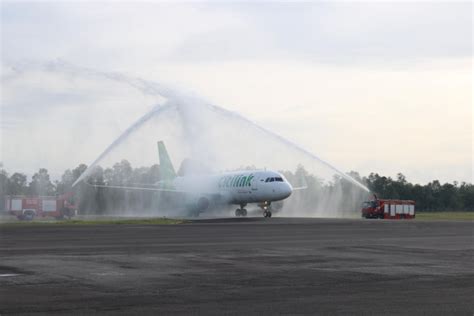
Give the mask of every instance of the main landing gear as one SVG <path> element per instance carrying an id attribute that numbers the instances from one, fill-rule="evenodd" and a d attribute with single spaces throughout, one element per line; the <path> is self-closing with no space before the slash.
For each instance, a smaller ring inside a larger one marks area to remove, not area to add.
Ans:
<path id="1" fill-rule="evenodd" d="M 240 216 L 244 217 L 247 216 L 247 210 L 244 208 L 246 204 L 242 204 L 241 203 L 240 208 L 236 209 L 235 214 L 235 216 L 239 217 Z"/>

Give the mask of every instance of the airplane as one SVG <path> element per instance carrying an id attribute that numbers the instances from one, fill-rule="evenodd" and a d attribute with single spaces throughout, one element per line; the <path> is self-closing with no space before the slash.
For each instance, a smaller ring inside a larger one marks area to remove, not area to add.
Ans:
<path id="1" fill-rule="evenodd" d="M 271 203 L 288 198 L 294 190 L 305 189 L 306 187 L 293 188 L 281 173 L 269 170 L 248 170 L 225 172 L 214 174 L 194 174 L 178 176 L 174 168 L 163 141 L 158 141 L 158 151 L 160 163 L 160 180 L 151 187 L 94 185 L 101 187 L 176 193 L 183 199 L 187 209 L 197 216 L 213 205 L 236 205 L 240 206 L 235 211 L 235 216 L 247 216 L 246 204 L 255 203 L 262 208 L 264 217 L 272 217 Z"/>

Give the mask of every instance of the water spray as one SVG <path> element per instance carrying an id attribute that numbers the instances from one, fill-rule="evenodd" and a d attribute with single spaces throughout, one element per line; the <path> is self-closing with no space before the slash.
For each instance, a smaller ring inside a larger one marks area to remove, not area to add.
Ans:
<path id="1" fill-rule="evenodd" d="M 130 143 L 143 128 L 153 123 L 157 120 L 162 123 L 158 118 L 170 117 L 174 120 L 172 125 L 180 125 L 176 127 L 190 149 L 188 153 L 193 158 L 197 158 L 217 166 L 219 162 L 225 161 L 228 156 L 233 157 L 240 154 L 240 146 L 232 146 L 232 137 L 240 137 L 239 144 L 245 146 L 245 137 L 254 138 L 255 147 L 246 148 L 248 155 L 252 149 L 262 162 L 262 152 L 276 150 L 291 151 L 308 162 L 314 162 L 344 179 L 356 187 L 369 192 L 366 186 L 301 146 L 255 123 L 239 114 L 220 107 L 192 94 L 179 91 L 162 84 L 113 72 L 103 72 L 76 66 L 59 61 L 45 64 L 32 64 L 25 63 L 14 68 L 13 74 L 2 80 L 10 80 L 31 69 L 36 70 L 55 73 L 64 73 L 74 76 L 103 79 L 125 84 L 135 89 L 144 95 L 156 97 L 156 105 L 132 124 L 111 143 L 89 166 L 86 170 L 73 184 L 76 185 L 90 175 L 96 167 L 101 165 L 116 150 L 125 142 Z M 319 208 L 325 207 L 334 209 L 335 204 L 331 205 L 330 199 L 351 199 L 342 191 L 319 203 Z M 217 149 L 212 150 L 212 145 L 224 145 L 230 152 L 225 156 Z M 153 133 L 148 136 L 154 136 L 153 145 L 162 135 Z M 213 126 L 215 122 L 223 130 L 215 132 Z M 230 129 L 224 125 L 232 125 L 234 130 Z M 265 160 L 261 166 L 269 166 Z M 272 159 L 266 152 L 264 157 Z M 252 161 L 251 157 L 246 161 Z"/>

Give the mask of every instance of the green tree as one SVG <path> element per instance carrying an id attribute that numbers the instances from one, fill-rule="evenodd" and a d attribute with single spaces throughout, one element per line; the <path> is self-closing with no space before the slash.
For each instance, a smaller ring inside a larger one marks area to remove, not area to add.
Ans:
<path id="1" fill-rule="evenodd" d="M 3 166 L 0 162 L 0 210 L 3 210 L 5 206 L 5 197 L 7 194 L 8 184 L 9 180 L 8 177 L 8 173 L 3 168 Z"/>
<path id="2" fill-rule="evenodd" d="M 83 173 L 87 169 L 87 165 L 83 164 L 81 164 L 72 170 L 72 177 L 74 183 Z"/>
<path id="3" fill-rule="evenodd" d="M 24 195 L 28 194 L 27 177 L 27 176 L 21 173 L 16 172 L 9 177 L 7 188 L 7 194 L 10 195 Z"/>
<path id="4" fill-rule="evenodd" d="M 458 190 L 459 192 L 459 198 L 461 201 L 462 205 L 462 209 L 466 211 L 474 211 L 474 185 L 463 182 L 460 186 Z"/>
<path id="5" fill-rule="evenodd" d="M 72 185 L 74 182 L 73 172 L 69 169 L 67 169 L 63 174 L 61 177 L 61 180 L 56 182 L 57 195 L 58 194 L 63 194 L 71 191 L 72 189 Z"/>
<path id="6" fill-rule="evenodd" d="M 32 180 L 29 185 L 29 193 L 32 195 L 38 195 L 42 196 L 53 195 L 55 194 L 55 188 L 53 184 L 50 179 L 47 169 L 43 168 L 40 168 L 38 172 L 33 175 Z"/>

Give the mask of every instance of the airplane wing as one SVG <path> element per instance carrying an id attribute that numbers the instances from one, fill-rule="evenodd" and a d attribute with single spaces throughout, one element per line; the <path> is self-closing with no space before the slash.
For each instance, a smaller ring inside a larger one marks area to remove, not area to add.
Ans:
<path id="1" fill-rule="evenodd" d="M 187 193 L 196 194 L 197 192 L 193 191 L 178 190 L 170 188 L 160 188 L 153 185 L 150 185 L 146 186 L 146 184 L 141 184 L 144 186 L 129 186 L 107 185 L 99 185 L 93 184 L 86 182 L 88 185 L 99 188 L 105 188 L 118 189 L 129 190 L 146 191 L 159 192 L 182 193 Z M 201 194 L 215 197 L 217 195 L 221 195 L 214 192 L 199 192 L 197 193 Z"/>
<path id="2" fill-rule="evenodd" d="M 308 188 L 308 186 L 304 185 L 306 186 L 294 187 L 292 189 L 293 191 L 298 190 L 304 190 Z"/>
<path id="3" fill-rule="evenodd" d="M 94 187 L 103 188 L 110 188 L 117 189 L 132 190 L 145 191 L 166 192 L 184 193 L 188 193 L 188 191 L 184 191 L 180 190 L 163 188 L 154 187 L 136 186 L 127 186 L 107 185 L 97 185 L 85 182 L 89 185 Z"/>

